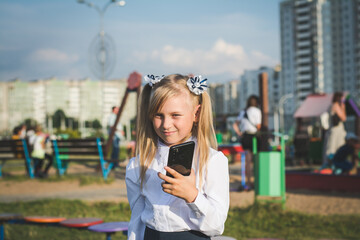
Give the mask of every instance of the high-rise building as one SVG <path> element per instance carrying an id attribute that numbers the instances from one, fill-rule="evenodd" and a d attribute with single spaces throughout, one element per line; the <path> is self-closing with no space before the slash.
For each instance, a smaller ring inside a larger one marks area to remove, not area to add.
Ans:
<path id="1" fill-rule="evenodd" d="M 347 91 L 354 96 L 359 96 L 359 61 L 359 44 L 360 40 L 359 31 L 359 0 L 284 0 L 280 4 L 281 52 L 281 59 L 282 69 L 281 78 L 282 84 L 285 88 L 283 94 L 294 93 L 296 102 L 287 104 L 284 111 L 292 113 L 310 93 L 328 93 L 336 91 Z"/>
<path id="2" fill-rule="evenodd" d="M 356 26 L 355 30 L 356 32 L 355 37 L 356 49 L 356 66 L 357 72 L 355 88 L 358 94 L 356 99 L 360 99 L 360 57 L 360 0 L 357 0 L 356 5 L 354 8 L 355 14 L 354 13 L 356 24 L 355 23 Z"/>

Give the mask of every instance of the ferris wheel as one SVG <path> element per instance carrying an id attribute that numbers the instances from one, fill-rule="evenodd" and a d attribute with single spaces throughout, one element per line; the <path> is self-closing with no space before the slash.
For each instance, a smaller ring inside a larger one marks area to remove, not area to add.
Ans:
<path id="1" fill-rule="evenodd" d="M 109 0 L 102 8 L 96 5 L 89 1 L 85 0 L 77 0 L 78 3 L 87 5 L 87 6 L 95 9 L 98 13 L 100 17 L 100 31 L 93 40 L 90 45 L 89 52 L 89 56 L 88 60 L 91 71 L 93 72 L 95 76 L 102 80 L 108 79 L 114 68 L 116 59 L 116 50 L 115 45 L 113 39 L 109 35 L 104 33 L 104 25 L 103 21 L 104 15 L 107 9 L 111 6 L 125 6 L 125 0 Z"/>
<path id="2" fill-rule="evenodd" d="M 113 71 L 116 61 L 116 47 L 113 40 L 110 35 L 106 34 L 102 31 L 94 37 L 90 45 L 89 50 L 89 65 L 91 70 L 95 76 L 102 80 L 106 79 L 110 76 Z"/>

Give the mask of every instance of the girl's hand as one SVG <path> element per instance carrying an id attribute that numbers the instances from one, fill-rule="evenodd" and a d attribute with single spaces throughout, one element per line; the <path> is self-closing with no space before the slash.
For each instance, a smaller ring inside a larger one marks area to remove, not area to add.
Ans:
<path id="1" fill-rule="evenodd" d="M 179 197 L 183 199 L 188 203 L 194 202 L 198 194 L 198 191 L 196 187 L 196 182 L 195 173 L 193 169 L 191 169 L 191 172 L 189 176 L 184 176 L 173 169 L 169 167 L 166 166 L 165 169 L 168 172 L 173 176 L 173 178 L 165 175 L 159 172 L 158 175 L 160 179 L 165 180 L 162 184 L 163 191 L 172 195 Z"/>

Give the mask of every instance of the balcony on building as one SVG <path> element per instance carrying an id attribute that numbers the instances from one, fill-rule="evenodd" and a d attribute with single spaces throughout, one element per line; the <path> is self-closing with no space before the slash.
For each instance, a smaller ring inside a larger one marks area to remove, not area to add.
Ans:
<path id="1" fill-rule="evenodd" d="M 297 15 L 298 13 L 298 15 L 301 14 L 306 13 L 310 13 L 310 6 L 306 5 L 302 6 L 304 7 L 297 7 L 295 11 Z"/>
<path id="2" fill-rule="evenodd" d="M 305 16 L 300 16 L 296 18 L 296 20 L 299 24 L 299 22 L 308 21 L 310 20 L 310 15 L 303 15 Z"/>
<path id="3" fill-rule="evenodd" d="M 311 36 L 311 32 L 309 31 L 310 32 L 298 33 L 296 34 L 296 38 L 299 39 L 306 39 L 303 41 L 307 41 L 309 40 Z"/>
<path id="4" fill-rule="evenodd" d="M 308 80 L 311 81 L 312 77 L 312 75 L 310 74 L 298 74 L 296 78 L 298 81 L 304 81 Z"/>
<path id="5" fill-rule="evenodd" d="M 307 64 L 305 63 L 311 64 L 311 58 L 309 57 L 299 57 L 296 59 L 296 62 L 298 65 L 303 64 Z"/>
<path id="6" fill-rule="evenodd" d="M 300 82 L 297 84 L 297 88 L 300 89 L 310 89 L 312 87 L 312 83 L 310 82 Z"/>
<path id="7" fill-rule="evenodd" d="M 296 30 L 299 31 L 303 30 L 307 30 L 311 28 L 311 24 L 310 23 L 307 23 L 303 24 L 299 24 L 296 26 Z"/>
<path id="8" fill-rule="evenodd" d="M 295 6 L 299 7 L 301 5 L 308 5 L 309 4 L 309 0 L 299 0 L 295 2 Z"/>
<path id="9" fill-rule="evenodd" d="M 302 101 L 303 100 L 310 94 L 311 94 L 311 90 L 309 89 L 298 89 L 297 93 L 298 99 L 299 97 Z"/>
<path id="10" fill-rule="evenodd" d="M 298 41 L 296 45 L 298 48 L 310 46 L 311 45 L 311 41 L 309 40 L 305 40 L 301 41 Z M 306 34 L 306 37 L 310 37 L 310 34 Z"/>
<path id="11" fill-rule="evenodd" d="M 305 50 L 301 50 L 297 51 L 297 56 L 310 55 L 311 53 L 311 49 L 303 49 Z"/>
<path id="12" fill-rule="evenodd" d="M 302 67 L 298 67 L 297 70 L 298 73 L 306 72 L 310 72 L 311 70 L 311 66 L 300 66 Z"/>

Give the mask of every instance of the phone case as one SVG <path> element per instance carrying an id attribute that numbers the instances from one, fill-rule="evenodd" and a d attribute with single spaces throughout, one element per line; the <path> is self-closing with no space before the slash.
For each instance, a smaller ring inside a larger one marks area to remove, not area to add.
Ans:
<path id="1" fill-rule="evenodd" d="M 169 152 L 168 163 L 167 165 L 178 172 L 185 176 L 186 176 L 190 175 L 191 171 L 193 156 L 194 152 L 195 142 L 193 141 L 189 141 L 191 142 L 187 142 L 170 147 Z M 172 175 L 167 172 L 167 176 L 171 176 L 172 178 Z"/>

